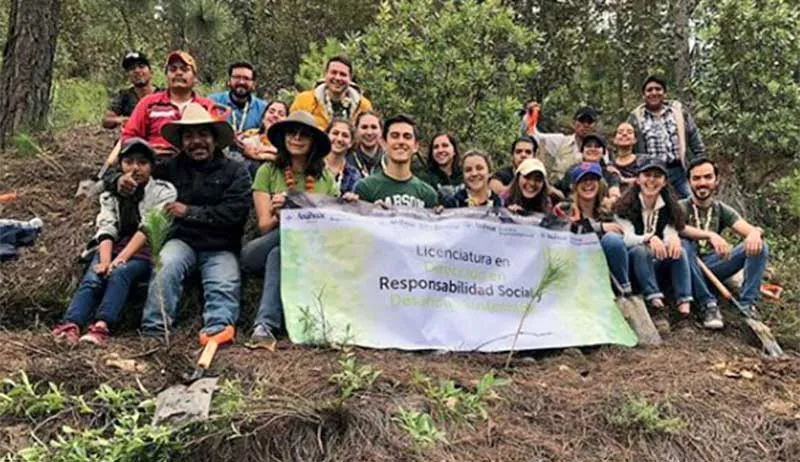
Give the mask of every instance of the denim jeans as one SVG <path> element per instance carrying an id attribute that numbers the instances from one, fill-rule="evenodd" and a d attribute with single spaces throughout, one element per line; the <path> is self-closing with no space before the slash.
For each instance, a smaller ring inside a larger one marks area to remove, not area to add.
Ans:
<path id="1" fill-rule="evenodd" d="M 93 319 L 105 321 L 110 327 L 114 327 L 118 322 L 123 308 L 131 287 L 138 281 L 143 280 L 149 275 L 151 266 L 149 261 L 138 259 L 131 259 L 125 264 L 115 269 L 107 277 L 99 275 L 95 272 L 94 267 L 99 261 L 99 255 L 95 255 L 83 277 L 64 316 L 64 320 L 83 326 L 87 325 L 92 319 L 93 312 L 95 312 Z"/>
<path id="2" fill-rule="evenodd" d="M 657 260 L 648 247 L 641 243 L 629 249 L 629 256 L 636 281 L 648 301 L 658 298 L 663 298 L 664 295 L 658 284 L 657 273 L 668 273 L 678 303 L 692 301 L 691 276 L 687 252 L 681 252 L 680 258 L 676 260 L 668 258 Z"/>
<path id="3" fill-rule="evenodd" d="M 242 251 L 242 258 L 243 266 L 247 272 L 254 273 L 264 272 L 263 288 L 258 311 L 253 325 L 263 324 L 273 332 L 281 331 L 283 327 L 283 308 L 280 289 L 280 272 L 281 268 L 280 255 L 280 233 L 278 227 L 264 235 L 246 244 Z"/>
<path id="4" fill-rule="evenodd" d="M 686 170 L 682 166 L 668 167 L 668 178 L 672 186 L 679 198 L 687 198 L 691 197 L 691 192 L 686 174 Z"/>
<path id="5" fill-rule="evenodd" d="M 744 281 L 740 294 L 740 302 L 746 306 L 752 306 L 760 297 L 760 287 L 768 259 L 768 248 L 765 242 L 759 255 L 747 256 L 742 243 L 733 248 L 729 259 L 725 260 L 715 253 L 704 256 L 702 261 L 722 282 L 744 268 Z M 684 249 L 691 254 L 690 264 L 692 273 L 692 282 L 694 294 L 699 303 L 704 306 L 717 301 L 715 295 L 710 289 L 702 271 L 695 261 L 696 254 L 696 242 L 684 240 Z"/>
<path id="6" fill-rule="evenodd" d="M 142 329 L 145 333 L 154 335 L 163 334 L 165 326 L 161 308 L 163 299 L 163 308 L 167 318 L 166 323 L 169 329 L 174 327 L 184 279 L 195 267 L 199 267 L 204 293 L 205 304 L 203 312 L 204 324 L 202 332 L 211 335 L 219 332 L 229 325 L 234 325 L 238 319 L 240 307 L 240 273 L 236 256 L 231 251 L 196 251 L 183 241 L 171 238 L 163 247 L 160 254 L 162 265 L 161 270 L 153 273 L 143 314 Z"/>
<path id="7" fill-rule="evenodd" d="M 621 295 L 625 295 L 631 293 L 631 284 L 629 274 L 629 262 L 627 249 L 621 235 L 614 233 L 607 233 L 601 238 L 600 243 L 606 258 L 608 266 L 612 276 L 614 277 L 621 287 L 623 292 Z"/>

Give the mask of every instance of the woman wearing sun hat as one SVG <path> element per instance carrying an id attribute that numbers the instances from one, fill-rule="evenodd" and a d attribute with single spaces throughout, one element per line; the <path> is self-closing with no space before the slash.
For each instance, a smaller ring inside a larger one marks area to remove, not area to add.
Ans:
<path id="1" fill-rule="evenodd" d="M 259 230 L 263 235 L 245 245 L 242 254 L 242 266 L 247 272 L 257 273 L 264 271 L 263 289 L 252 337 L 252 341 L 274 346 L 276 334 L 282 329 L 283 311 L 280 294 L 280 258 L 279 231 L 280 209 L 284 206 L 286 193 L 290 191 L 325 194 L 336 197 L 339 191 L 332 173 L 325 167 L 324 158 L 330 151 L 331 147 L 328 135 L 318 128 L 312 115 L 304 111 L 296 111 L 285 119 L 272 125 L 267 134 L 271 144 L 277 148 L 276 162 L 266 163 L 258 168 L 252 187 L 254 204 Z"/>

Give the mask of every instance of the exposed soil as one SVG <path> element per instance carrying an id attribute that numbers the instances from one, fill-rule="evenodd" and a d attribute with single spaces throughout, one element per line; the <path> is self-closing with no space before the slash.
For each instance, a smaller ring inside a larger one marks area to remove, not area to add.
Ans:
<path id="1" fill-rule="evenodd" d="M 659 349 L 627 349 L 611 347 L 541 352 L 516 358 L 510 370 L 503 370 L 505 355 L 416 353 L 355 349 L 359 361 L 383 370 L 377 385 L 346 400 L 341 408 L 331 405 L 339 390 L 328 378 L 338 371 L 339 351 L 291 345 L 283 340 L 278 351 L 250 350 L 239 344 L 220 350 L 212 370 L 223 377 L 239 379 L 245 391 L 259 387 L 267 395 L 240 425 L 242 436 L 212 435 L 195 442 L 186 453 L 187 460 L 520 461 L 800 461 L 800 359 L 793 351 L 785 361 L 764 361 L 737 325 L 713 334 L 686 324 L 673 332 Z M 53 381 L 75 395 L 92 391 L 101 384 L 157 391 L 180 380 L 180 375 L 190 371 L 199 349 L 195 341 L 196 323 L 186 322 L 170 349 L 137 337 L 132 331 L 112 339 L 112 345 L 104 350 L 82 346 L 72 348 L 52 342 L 45 327 L 62 314 L 81 272 L 75 260 L 92 232 L 97 200 L 74 199 L 78 181 L 95 175 L 113 142 L 112 133 L 86 127 L 44 142 L 45 149 L 58 165 L 5 152 L 0 163 L 0 193 L 14 189 L 21 198 L 10 204 L 0 205 L 0 218 L 28 219 L 39 215 L 46 227 L 34 246 L 23 250 L 18 260 L 0 264 L 0 378 L 9 377 L 23 369 L 33 381 Z M 452 423 L 444 425 L 448 442 L 419 451 L 393 419 L 401 407 L 429 411 L 420 390 L 411 384 L 416 370 L 436 380 L 450 379 L 466 389 L 474 389 L 476 380 L 492 369 L 511 380 L 488 405 L 488 420 L 471 426 Z M 639 427 L 624 428 L 610 419 L 632 396 L 668 406 L 670 416 L 680 418 L 686 426 L 676 434 L 648 433 Z M 19 419 L 0 418 L 0 454 L 31 444 L 31 430 L 44 441 L 56 434 L 61 425 L 80 422 L 80 416 L 64 414 L 42 425 Z M 188 318 L 196 313 L 199 302 L 195 296 L 186 303 Z M 133 360 L 134 370 L 119 369 L 119 360 Z"/>

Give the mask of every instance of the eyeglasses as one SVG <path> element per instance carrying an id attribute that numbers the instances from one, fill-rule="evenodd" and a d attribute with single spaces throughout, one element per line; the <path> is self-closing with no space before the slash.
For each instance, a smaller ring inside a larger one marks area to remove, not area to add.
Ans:
<path id="1" fill-rule="evenodd" d="M 311 138 L 313 134 L 307 129 L 299 127 L 291 127 L 287 129 L 286 134 L 291 137 L 293 136 L 297 136 Z"/>

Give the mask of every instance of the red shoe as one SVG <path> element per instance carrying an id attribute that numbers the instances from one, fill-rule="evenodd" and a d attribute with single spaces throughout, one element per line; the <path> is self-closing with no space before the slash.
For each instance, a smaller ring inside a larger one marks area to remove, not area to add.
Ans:
<path id="1" fill-rule="evenodd" d="M 78 341 L 92 343 L 100 347 L 106 347 L 108 343 L 108 339 L 110 335 L 109 329 L 98 322 L 96 322 L 89 326 L 86 334 L 81 337 Z"/>
<path id="2" fill-rule="evenodd" d="M 64 341 L 73 345 L 78 343 L 80 334 L 80 327 L 76 324 L 72 322 L 64 322 L 54 327 L 51 333 L 57 341 Z"/>

